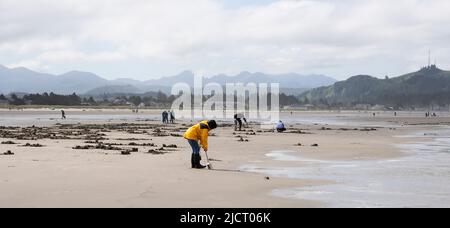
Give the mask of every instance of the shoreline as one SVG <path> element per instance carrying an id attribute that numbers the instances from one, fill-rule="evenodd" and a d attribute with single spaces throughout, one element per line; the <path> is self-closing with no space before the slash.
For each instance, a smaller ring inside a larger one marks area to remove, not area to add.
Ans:
<path id="1" fill-rule="evenodd" d="M 276 151 L 265 155 L 276 161 L 283 161 L 285 165 L 269 166 L 249 166 L 245 167 L 248 171 L 276 177 L 284 177 L 307 180 L 311 179 L 332 180 L 337 181 L 323 185 L 309 186 L 305 187 L 299 186 L 287 188 L 278 188 L 271 191 L 271 195 L 287 199 L 306 199 L 320 201 L 324 207 L 448 207 L 450 200 L 450 183 L 445 176 L 436 176 L 435 172 L 445 175 L 448 171 L 435 170 L 433 166 L 447 166 L 446 161 L 450 160 L 449 150 L 450 146 L 450 126 L 431 130 L 427 128 L 417 128 L 406 130 L 398 143 L 390 145 L 401 154 L 388 157 L 380 157 L 376 159 L 351 160 L 331 159 L 312 159 L 306 156 L 302 157 L 293 151 Z M 413 172 L 418 174 L 411 179 L 407 176 L 403 177 L 404 173 Z M 422 184 L 429 185 L 428 187 L 421 186 Z M 443 143 L 442 139 L 446 139 Z"/>

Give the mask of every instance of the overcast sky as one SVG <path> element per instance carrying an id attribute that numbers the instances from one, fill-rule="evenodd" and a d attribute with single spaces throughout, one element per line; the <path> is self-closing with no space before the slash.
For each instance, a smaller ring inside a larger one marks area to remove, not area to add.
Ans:
<path id="1" fill-rule="evenodd" d="M 219 73 L 236 74 L 242 71 L 277 73 L 297 72 L 303 74 L 324 74 L 340 79 L 359 74 L 368 74 L 380 77 L 398 75 L 416 70 L 427 63 L 429 48 L 441 69 L 450 69 L 450 0 L 284 0 L 93 0 L 0 0 L 0 64 L 11 67 L 24 66 L 38 71 L 58 74 L 73 70 L 90 71 L 110 79 L 125 77 L 144 79 L 173 75 L 185 70 L 211 75 Z"/>

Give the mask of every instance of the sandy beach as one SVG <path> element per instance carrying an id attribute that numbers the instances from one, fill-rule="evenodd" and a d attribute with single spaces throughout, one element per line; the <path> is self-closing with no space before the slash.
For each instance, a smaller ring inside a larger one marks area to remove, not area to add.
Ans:
<path id="1" fill-rule="evenodd" d="M 30 110 L 18 111 L 0 110 L 0 153 L 11 151 L 13 155 L 0 155 L 0 207 L 218 207 L 255 207 L 259 208 L 286 207 L 335 207 L 326 200 L 298 197 L 280 196 L 280 190 L 318 187 L 332 185 L 340 181 L 330 176 L 300 176 L 278 175 L 269 169 L 274 167 L 278 169 L 308 166 L 311 161 L 347 162 L 360 163 L 371 161 L 387 161 L 410 156 L 408 150 L 399 146 L 417 143 L 417 138 L 404 136 L 416 134 L 425 142 L 433 141 L 431 132 L 449 126 L 450 118 L 444 114 L 434 119 L 422 117 L 416 113 L 401 113 L 396 118 L 389 112 L 381 113 L 375 118 L 364 112 L 288 112 L 281 114 L 288 127 L 288 132 L 280 134 L 261 129 L 257 123 L 251 123 L 245 131 L 235 132 L 231 122 L 221 121 L 220 126 L 210 137 L 210 156 L 215 170 L 190 170 L 190 147 L 181 136 L 192 123 L 188 121 L 179 121 L 175 124 L 164 125 L 159 122 L 159 110 L 143 110 L 138 114 L 132 115 L 129 110 L 67 110 L 68 120 L 60 120 L 57 110 Z M 448 201 L 450 193 L 444 191 L 442 197 Z"/>

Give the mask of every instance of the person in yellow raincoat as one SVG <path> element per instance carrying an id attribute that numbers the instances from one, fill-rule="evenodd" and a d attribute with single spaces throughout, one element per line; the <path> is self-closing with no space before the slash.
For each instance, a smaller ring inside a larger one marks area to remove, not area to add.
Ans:
<path id="1" fill-rule="evenodd" d="M 208 139 L 209 131 L 217 128 L 217 124 L 215 120 L 211 120 L 207 121 L 203 121 L 195 125 L 188 129 L 184 135 L 184 138 L 188 140 L 188 142 L 192 148 L 193 154 L 192 152 L 191 160 L 192 168 L 200 169 L 204 169 L 206 166 L 201 165 L 200 160 L 201 162 L 200 149 L 200 145 L 206 152 L 208 151 Z"/>

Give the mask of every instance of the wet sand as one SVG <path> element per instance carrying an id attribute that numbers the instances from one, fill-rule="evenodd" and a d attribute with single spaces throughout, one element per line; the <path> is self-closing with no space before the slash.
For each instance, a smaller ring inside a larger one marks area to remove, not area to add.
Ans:
<path id="1" fill-rule="evenodd" d="M 59 120 L 56 114 L 54 120 L 39 121 L 40 125 L 21 124 L 17 127 L 0 127 L 0 143 L 0 154 L 10 150 L 14 155 L 0 155 L 0 207 L 321 207 L 328 206 L 319 200 L 278 197 L 272 194 L 273 190 L 333 184 L 334 180 L 323 178 L 311 179 L 276 177 L 254 172 L 243 172 L 242 167 L 250 165 L 283 167 L 287 164 L 265 155 L 274 150 L 287 150 L 296 151 L 306 158 L 338 161 L 345 160 L 365 161 L 390 159 L 405 156 L 404 152 L 394 145 L 409 143 L 415 139 L 394 136 L 436 127 L 450 120 L 446 116 L 432 120 L 418 117 L 399 117 L 394 119 L 395 123 L 388 117 L 375 120 L 365 114 L 354 113 L 345 119 L 365 122 L 349 126 L 335 125 L 323 123 L 300 123 L 309 116 L 333 119 L 339 114 L 326 112 L 306 113 L 283 114 L 286 119 L 292 118 L 301 121 L 288 123 L 289 131 L 282 134 L 261 130 L 257 124 L 252 124 L 242 132 L 235 132 L 230 122 L 221 122 L 221 128 L 214 131 L 210 139 L 210 155 L 215 171 L 190 169 L 190 148 L 181 135 L 192 124 L 188 121 L 172 125 L 163 125 L 152 118 L 158 118 L 158 111 L 143 111 L 142 116 L 122 119 L 105 120 L 101 118 L 85 120 L 81 118 L 70 121 L 72 111 L 68 110 L 69 121 Z M 100 115 L 105 112 L 129 115 L 124 111 L 105 110 L 87 111 L 77 110 L 82 115 Z M 25 110 L 21 115 L 35 119 L 37 110 Z M 386 125 L 392 122 L 396 127 L 374 127 L 369 124 Z M 410 125 L 427 121 L 425 125 Z M 50 110 L 45 116 L 55 113 Z"/>

